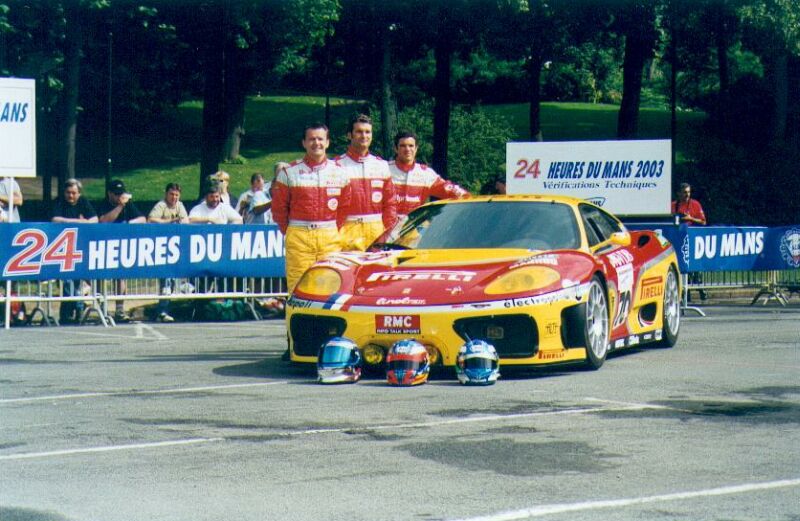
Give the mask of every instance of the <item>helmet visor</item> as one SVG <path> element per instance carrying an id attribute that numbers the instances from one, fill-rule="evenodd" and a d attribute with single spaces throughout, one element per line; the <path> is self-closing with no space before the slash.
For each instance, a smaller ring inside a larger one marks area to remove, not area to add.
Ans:
<path id="1" fill-rule="evenodd" d="M 497 369 L 498 365 L 497 360 L 487 358 L 479 357 L 472 357 L 464 360 L 464 369 L 471 370 L 493 370 Z"/>
<path id="2" fill-rule="evenodd" d="M 394 371 L 417 371 L 421 366 L 420 361 L 410 360 L 393 360 L 388 363 L 388 369 Z"/>
<path id="3" fill-rule="evenodd" d="M 326 345 L 322 350 L 321 356 L 319 362 L 324 365 L 333 364 L 343 364 L 352 363 L 355 359 L 355 352 L 353 348 L 336 345 Z"/>

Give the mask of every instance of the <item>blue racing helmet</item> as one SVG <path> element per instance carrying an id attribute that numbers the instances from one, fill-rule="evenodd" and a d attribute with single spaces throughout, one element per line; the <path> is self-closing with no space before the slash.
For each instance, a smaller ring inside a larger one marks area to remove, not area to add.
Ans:
<path id="1" fill-rule="evenodd" d="M 493 385 L 499 376 L 499 357 L 494 346 L 483 340 L 471 340 L 462 345 L 457 356 L 455 369 L 459 382 L 466 385 Z"/>
<path id="2" fill-rule="evenodd" d="M 334 337 L 323 344 L 319 351 L 317 364 L 318 382 L 323 383 L 353 383 L 358 381 L 361 375 L 361 355 L 357 345 L 352 340 L 342 337 Z"/>

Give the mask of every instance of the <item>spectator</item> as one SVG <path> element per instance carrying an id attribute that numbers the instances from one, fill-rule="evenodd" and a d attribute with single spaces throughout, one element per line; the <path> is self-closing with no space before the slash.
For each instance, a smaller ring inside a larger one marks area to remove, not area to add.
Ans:
<path id="1" fill-rule="evenodd" d="M 505 174 L 497 174 L 489 179 L 481 188 L 480 194 L 484 195 L 506 195 L 506 179 Z"/>
<path id="2" fill-rule="evenodd" d="M 67 179 L 64 185 L 63 195 L 54 205 L 51 221 L 55 223 L 98 223 L 97 213 L 89 201 L 82 196 L 82 183 L 76 179 Z M 82 301 L 74 302 L 70 301 L 61 303 L 59 310 L 59 324 L 80 322 L 83 312 L 84 305 Z M 62 296 L 81 296 L 81 280 L 69 280 L 64 282 Z"/>
<path id="3" fill-rule="evenodd" d="M 690 183 L 681 183 L 677 195 L 676 201 L 672 202 L 671 210 L 673 215 L 678 215 L 680 222 L 689 225 L 706 225 L 707 221 L 701 204 L 695 199 L 691 197 L 692 190 Z"/>
<path id="4" fill-rule="evenodd" d="M 110 181 L 106 192 L 106 199 L 98 206 L 99 223 L 127 223 L 131 224 L 146 223 L 146 218 L 131 200 L 132 195 L 128 193 L 122 180 L 116 179 Z M 114 321 L 119 322 L 127 322 L 131 319 L 124 309 L 124 300 L 117 298 L 115 302 L 115 308 Z M 125 279 L 117 279 L 115 284 L 117 297 L 127 294 L 127 285 Z"/>
<path id="5" fill-rule="evenodd" d="M 244 219 L 230 206 L 221 202 L 220 186 L 219 183 L 209 183 L 204 192 L 204 200 L 192 208 L 189 214 L 189 221 L 196 224 L 200 223 L 217 224 L 242 224 Z"/>
<path id="6" fill-rule="evenodd" d="M 7 214 L 5 210 L 0 206 L 0 223 L 7 222 Z"/>
<path id="7" fill-rule="evenodd" d="M 411 132 L 399 132 L 394 139 L 395 161 L 388 162 L 397 196 L 397 213 L 399 218 L 407 215 L 413 210 L 426 202 L 431 195 L 439 199 L 460 198 L 469 197 L 469 192 L 457 185 L 442 178 L 431 168 L 415 161 L 417 150 L 417 136 Z"/>
<path id="8" fill-rule="evenodd" d="M 706 225 L 707 221 L 701 204 L 695 199 L 691 197 L 692 191 L 690 183 L 681 183 L 678 190 L 676 200 L 672 202 L 671 208 L 672 214 L 676 215 L 680 223 L 688 226 L 697 225 Z M 690 284 L 702 284 L 701 276 L 698 272 L 688 273 L 688 281 Z M 707 297 L 705 289 L 699 289 L 700 299 L 704 301 Z M 691 301 L 691 296 L 687 288 L 687 301 Z"/>
<path id="9" fill-rule="evenodd" d="M 273 192 L 277 179 L 279 172 L 289 167 L 291 164 L 284 162 L 277 162 L 274 167 L 273 177 L 271 181 L 270 186 L 268 190 L 271 198 L 273 193 Z"/>
<path id="10" fill-rule="evenodd" d="M 226 204 L 232 208 L 237 208 L 236 200 L 232 198 L 229 192 L 230 176 L 227 172 L 220 170 L 210 177 L 219 183 L 219 189 L 220 199 L 222 203 Z"/>
<path id="11" fill-rule="evenodd" d="M 164 199 L 158 202 L 149 213 L 147 221 L 151 223 L 160 223 L 164 224 L 171 223 L 189 223 L 188 214 L 183 203 L 181 201 L 181 186 L 177 183 L 170 183 L 166 185 Z"/>
<path id="12" fill-rule="evenodd" d="M 20 222 L 18 207 L 23 205 L 23 197 L 18 183 L 12 178 L 4 178 L 0 180 L 0 208 L 6 216 L 6 220 L 1 222 L 9 222 L 13 223 Z M 9 201 L 13 200 L 13 212 L 9 212 Z M 9 181 L 11 185 L 11 190 L 13 197 L 9 197 Z"/>
<path id="13" fill-rule="evenodd" d="M 387 161 L 369 153 L 372 137 L 372 122 L 368 115 L 360 114 L 351 119 L 347 134 L 350 144 L 346 153 L 336 158 L 349 177 L 352 192 L 349 213 L 342 230 L 345 249 L 363 250 L 387 229 L 392 227 L 396 221 L 397 203 L 392 177 Z"/>
<path id="14" fill-rule="evenodd" d="M 306 152 L 304 158 L 279 171 L 273 190 L 273 218 L 285 236 L 287 288 L 290 294 L 307 268 L 330 253 L 341 250 L 341 237 L 338 230 L 342 225 L 348 213 L 351 189 L 347 173 L 334 161 L 329 161 L 325 153 L 330 143 L 328 127 L 319 123 L 304 128 L 302 144 Z"/>
<path id="15" fill-rule="evenodd" d="M 177 183 L 170 183 L 166 185 L 164 199 L 158 202 L 149 213 L 147 222 L 165 224 L 188 223 L 188 214 L 183 204 L 180 200 L 181 194 L 181 186 Z M 170 300 L 166 299 L 159 300 L 156 312 L 158 321 L 165 322 L 173 322 L 174 318 L 169 313 Z M 160 292 L 165 295 L 170 294 L 177 285 L 177 279 L 159 279 Z"/>
<path id="16" fill-rule="evenodd" d="M 243 193 L 238 199 L 237 211 L 243 218 L 244 224 L 273 224 L 271 208 L 272 202 L 270 194 L 265 189 L 265 181 L 262 173 L 256 173 L 251 176 L 251 188 Z"/>

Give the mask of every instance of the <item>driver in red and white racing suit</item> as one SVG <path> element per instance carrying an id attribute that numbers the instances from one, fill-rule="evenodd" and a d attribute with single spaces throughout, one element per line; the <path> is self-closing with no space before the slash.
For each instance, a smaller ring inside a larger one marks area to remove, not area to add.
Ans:
<path id="1" fill-rule="evenodd" d="M 344 248 L 350 250 L 363 250 L 387 229 L 392 227 L 396 221 L 396 202 L 395 191 L 387 162 L 369 152 L 369 147 L 372 141 L 372 123 L 368 116 L 361 114 L 352 119 L 347 135 L 351 143 L 346 153 L 337 157 L 337 161 L 347 172 L 352 188 L 352 197 L 348 215 L 342 229 L 342 233 L 345 244 Z"/>
<path id="2" fill-rule="evenodd" d="M 441 199 L 459 199 L 469 197 L 469 192 L 456 184 L 442 178 L 431 168 L 415 161 L 417 150 L 417 136 L 411 132 L 399 132 L 394 139 L 396 159 L 388 164 L 391 172 L 397 196 L 397 213 L 399 218 L 408 214 L 413 210 L 426 202 L 432 196 Z"/>
<path id="3" fill-rule="evenodd" d="M 293 162 L 279 171 L 273 189 L 273 201 L 272 208 L 273 218 L 285 236 L 286 255 L 285 260 L 288 291 L 291 292 L 307 268 L 330 253 L 342 250 L 342 241 L 339 231 L 347 214 L 351 193 L 348 176 L 338 163 L 325 157 L 329 145 L 328 128 L 323 124 L 314 124 L 305 129 L 302 144 L 306 151 L 305 158 Z"/>

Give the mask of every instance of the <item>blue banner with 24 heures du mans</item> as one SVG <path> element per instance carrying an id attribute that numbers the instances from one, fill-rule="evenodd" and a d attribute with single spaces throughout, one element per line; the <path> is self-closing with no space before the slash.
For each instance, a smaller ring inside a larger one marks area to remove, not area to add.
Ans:
<path id="1" fill-rule="evenodd" d="M 0 224 L 0 264 L 3 268 L 2 278 L 14 280 L 146 278 L 213 276 L 282 277 L 285 273 L 283 237 L 275 225 L 168 225 L 146 224 L 135 225 L 103 224 L 70 225 L 47 223 Z M 655 228 L 674 244 L 682 272 L 719 271 L 750 271 L 800 269 L 800 225 L 770 228 L 760 227 L 695 227 L 664 225 L 629 224 L 630 229 Z"/>
<path id="2" fill-rule="evenodd" d="M 0 224 L 0 264 L 3 268 L 2 278 L 14 280 L 81 279 L 158 278 L 207 276 L 283 277 L 285 273 L 283 236 L 275 225 L 248 225 L 92 224 L 16 223 L 12 224 Z"/>

